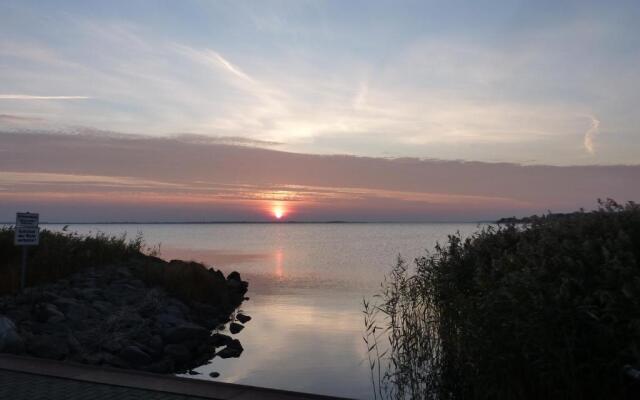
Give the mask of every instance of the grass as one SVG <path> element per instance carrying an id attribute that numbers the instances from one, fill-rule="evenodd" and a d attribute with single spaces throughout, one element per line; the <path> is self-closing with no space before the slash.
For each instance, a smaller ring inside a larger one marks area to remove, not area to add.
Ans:
<path id="1" fill-rule="evenodd" d="M 111 266 L 127 265 L 141 279 L 148 285 L 161 287 L 179 299 L 188 303 L 195 302 L 205 303 L 219 307 L 223 310 L 230 311 L 241 303 L 243 296 L 243 290 L 230 290 L 223 274 L 198 263 L 175 260 L 169 263 L 156 257 L 157 250 L 146 246 L 141 234 L 129 240 L 126 235 L 114 236 L 98 233 L 94 235 L 82 236 L 75 233 L 43 230 L 40 234 L 40 242 L 38 246 L 29 246 L 26 286 L 34 286 L 55 281 L 88 267 L 107 268 Z M 19 292 L 21 271 L 21 249 L 13 244 L 14 231 L 11 227 L 0 228 L 0 295 Z"/>
<path id="2" fill-rule="evenodd" d="M 142 255 L 145 249 L 142 235 L 128 240 L 126 236 L 110 236 L 102 233 L 98 233 L 92 236 L 81 236 L 75 233 L 61 232 L 54 232 L 47 230 L 42 230 L 40 234 L 40 242 L 38 246 L 28 246 L 27 286 L 31 286 L 49 282 L 62 278 L 87 267 L 108 265 L 122 262 L 138 255 Z M 20 283 L 22 249 L 14 244 L 14 230 L 10 227 L 3 227 L 0 232 L 0 294 L 14 293 L 19 290 Z"/>
<path id="3" fill-rule="evenodd" d="M 385 282 L 375 304 L 365 302 L 365 341 L 368 345 L 375 397 L 398 399 L 563 399 L 626 398 L 630 385 L 624 381 L 622 372 L 625 365 L 639 366 L 640 359 L 640 207 L 632 202 L 622 206 L 608 199 L 595 212 L 580 212 L 561 218 L 534 217 L 529 223 L 489 227 L 464 240 L 458 235 L 450 236 L 447 245 L 437 246 L 433 252 L 415 260 L 415 269 L 400 260 Z"/>

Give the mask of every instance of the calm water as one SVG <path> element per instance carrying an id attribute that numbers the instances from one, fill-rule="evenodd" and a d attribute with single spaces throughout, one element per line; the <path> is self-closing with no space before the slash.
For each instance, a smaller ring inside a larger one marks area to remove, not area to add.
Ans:
<path id="1" fill-rule="evenodd" d="M 168 259 L 176 258 L 200 261 L 219 269 L 226 273 L 236 270 L 249 282 L 249 299 L 241 307 L 252 319 L 238 336 L 245 350 L 239 359 L 214 359 L 212 363 L 197 369 L 196 379 L 211 379 L 208 372 L 219 371 L 221 381 L 359 398 L 369 398 L 371 394 L 369 371 L 362 335 L 362 299 L 374 294 L 384 276 L 395 263 L 398 254 L 409 260 L 424 254 L 426 249 L 432 250 L 437 241 L 444 242 L 448 234 L 459 231 L 464 237 L 477 230 L 479 224 L 205 224 L 71 225 L 68 229 L 83 234 L 99 232 L 132 236 L 142 233 L 148 245 L 160 246 L 161 257 Z M 48 229 L 59 230 L 63 225 L 47 225 Z"/>

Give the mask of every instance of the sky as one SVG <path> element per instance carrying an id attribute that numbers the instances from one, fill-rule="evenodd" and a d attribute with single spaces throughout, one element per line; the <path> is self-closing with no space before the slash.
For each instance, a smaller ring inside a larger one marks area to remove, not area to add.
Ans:
<path id="1" fill-rule="evenodd" d="M 620 201 L 640 200 L 640 112 L 640 24 L 640 3 L 633 1 L 252 1 L 63 1 L 49 2 L 0 0 L 0 220 L 11 220 L 16 210 L 41 210 L 51 220 L 271 220 L 279 207 L 290 220 L 482 220 L 501 216 L 593 208 L 597 198 L 612 197 Z"/>

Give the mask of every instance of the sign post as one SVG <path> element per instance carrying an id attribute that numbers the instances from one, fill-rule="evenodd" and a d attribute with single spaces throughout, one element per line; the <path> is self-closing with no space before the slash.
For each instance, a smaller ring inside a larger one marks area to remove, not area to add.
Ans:
<path id="1" fill-rule="evenodd" d="M 34 246 L 39 244 L 39 213 L 30 213 L 16 213 L 16 220 L 14 242 L 15 246 L 22 246 L 22 263 L 20 289 L 21 291 L 24 289 L 26 280 L 27 260 L 27 246 Z"/>

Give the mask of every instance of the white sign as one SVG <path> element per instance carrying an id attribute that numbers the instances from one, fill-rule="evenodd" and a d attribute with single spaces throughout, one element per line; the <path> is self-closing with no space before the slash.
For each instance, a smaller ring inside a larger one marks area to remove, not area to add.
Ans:
<path id="1" fill-rule="evenodd" d="M 16 213 L 16 227 L 38 227 L 39 221 L 39 213 Z"/>
<path id="2" fill-rule="evenodd" d="M 26 246 L 39 244 L 39 214 L 35 213 L 16 213 L 16 221 L 14 243 L 16 245 Z"/>

